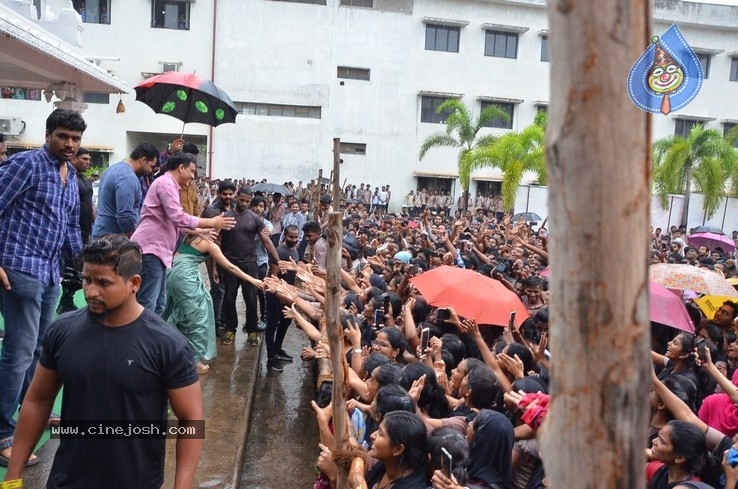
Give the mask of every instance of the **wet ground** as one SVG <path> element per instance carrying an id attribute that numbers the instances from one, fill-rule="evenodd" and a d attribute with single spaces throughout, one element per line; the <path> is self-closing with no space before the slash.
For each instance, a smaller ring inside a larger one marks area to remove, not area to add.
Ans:
<path id="1" fill-rule="evenodd" d="M 246 344 L 246 334 L 239 331 L 234 345 L 218 345 L 218 357 L 212 362 L 209 373 L 201 377 L 206 427 L 206 437 L 192 488 L 242 489 L 249 488 L 272 489 L 313 487 L 318 439 L 317 426 L 310 402 L 314 397 L 315 382 L 311 369 L 299 359 L 299 352 L 307 339 L 303 333 L 291 326 L 283 348 L 295 357 L 295 362 L 286 364 L 282 374 L 266 370 L 266 350 L 261 334 L 259 347 L 251 347 Z M 59 441 L 51 439 L 37 452 L 42 462 L 24 472 L 24 487 L 35 489 L 44 487 Z M 175 467 L 175 440 L 168 440 L 164 488 L 172 487 Z M 238 301 L 240 325 L 244 317 L 243 302 Z"/>
<path id="2" fill-rule="evenodd" d="M 278 373 L 266 369 L 266 348 L 264 347 L 252 409 L 240 487 L 246 489 L 311 488 L 315 477 L 315 462 L 318 452 L 318 434 L 317 425 L 310 401 L 314 399 L 315 380 L 310 365 L 299 360 L 299 353 L 306 338 L 302 332 L 291 326 L 285 341 L 284 349 L 295 358 L 294 363 L 284 363 L 284 372 Z"/>

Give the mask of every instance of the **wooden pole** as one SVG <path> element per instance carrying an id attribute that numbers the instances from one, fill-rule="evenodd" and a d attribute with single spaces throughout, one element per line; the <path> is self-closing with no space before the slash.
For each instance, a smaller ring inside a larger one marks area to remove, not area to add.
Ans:
<path id="1" fill-rule="evenodd" d="M 332 192 L 332 201 L 334 210 L 339 210 L 340 191 L 341 193 L 340 184 L 340 138 L 333 138 L 333 161 L 332 184 L 333 185 Z"/>
<path id="2" fill-rule="evenodd" d="M 328 244 L 326 260 L 326 284 L 325 307 L 326 329 L 330 347 L 333 376 L 332 406 L 334 434 L 336 444 L 334 453 L 345 454 L 350 448 L 349 442 L 348 419 L 345 400 L 346 396 L 347 370 L 348 366 L 343 349 L 343 331 L 339 314 L 341 285 L 340 280 L 342 244 L 342 214 L 338 212 L 331 212 L 328 217 L 328 225 L 326 229 L 326 237 Z M 347 487 L 350 458 L 347 463 L 345 456 L 337 459 L 338 468 L 337 487 L 342 488 Z"/>
<path id="3" fill-rule="evenodd" d="M 563 0 L 548 3 L 551 62 L 551 103 L 546 133 L 549 188 L 551 275 L 550 343 L 552 352 L 551 386 L 552 400 L 541 434 L 542 456 L 549 487 L 573 489 L 584 488 L 645 488 L 643 437 L 648 427 L 650 382 L 647 247 L 650 193 L 650 123 L 648 114 L 639 110 L 629 99 L 626 89 L 626 74 L 648 44 L 650 37 L 651 0 Z M 628 260 L 613 260 L 627 248 Z"/>

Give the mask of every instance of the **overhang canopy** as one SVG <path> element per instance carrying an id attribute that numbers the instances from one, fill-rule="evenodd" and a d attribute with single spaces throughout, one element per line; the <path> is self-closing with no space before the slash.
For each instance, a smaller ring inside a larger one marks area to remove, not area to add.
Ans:
<path id="1" fill-rule="evenodd" d="M 430 171 L 428 172 L 416 171 L 412 173 L 416 177 L 431 178 L 454 179 L 458 178 L 458 173 L 452 173 L 436 172 Z"/>
<path id="2" fill-rule="evenodd" d="M 103 69 L 86 59 L 79 50 L 50 33 L 31 20 L 23 17 L 0 3 L 0 85 L 42 89 L 59 84 L 73 84 L 81 91 L 88 91 L 102 93 L 128 93 L 130 88 Z"/>

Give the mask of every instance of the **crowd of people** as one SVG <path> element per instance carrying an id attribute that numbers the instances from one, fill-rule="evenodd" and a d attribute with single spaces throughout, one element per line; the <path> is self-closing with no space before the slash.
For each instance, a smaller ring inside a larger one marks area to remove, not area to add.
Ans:
<path id="1" fill-rule="evenodd" d="M 340 312 L 349 387 L 347 403 L 353 454 L 363 462 L 352 466 L 351 481 L 372 488 L 474 488 L 517 489 L 545 487 L 545 474 L 535 435 L 547 413 L 550 354 L 548 347 L 547 223 L 517 221 L 501 210 L 499 196 L 477 196 L 452 214 L 448 196 L 420 188 L 394 203 L 389 186 L 345 185 L 336 203 L 325 183 L 284 182 L 285 191 L 259 192 L 256 180 L 210 180 L 197 175 L 197 146 L 178 139 L 164 151 L 144 142 L 101 174 L 96 206 L 90 181 L 84 175 L 91 162 L 81 143 L 86 124 L 78 113 L 57 109 L 48 119 L 44 147 L 15 155 L 0 164 L 0 254 L 0 278 L 5 329 L 0 368 L 0 464 L 9 466 L 6 479 L 20 478 L 24 467 L 39 462 L 32 450 L 48 421 L 167 419 L 167 404 L 181 422 L 204 419 L 198 375 L 205 375 L 220 348 L 233 344 L 239 329 L 238 296 L 247 308 L 242 329 L 250 346 L 266 344 L 266 368 L 277 375 L 297 356 L 310 363 L 330 356 L 325 321 L 328 216 L 334 211 L 342 213 Z M 711 319 L 693 309 L 694 334 L 653 325 L 652 421 L 644 439 L 649 487 L 736 487 L 738 454 L 731 451 L 738 423 L 738 339 L 735 328 L 738 304 L 726 300 Z M 71 483 L 80 487 L 160 487 L 163 479 L 164 440 L 62 440 L 48 480 L 53 484 Z M 429 302 L 414 279 L 440 266 L 468 269 L 502 284 L 529 315 L 503 324 L 489 324 L 459 314 L 453 305 L 439 308 Z M 651 243 L 653 262 L 689 263 L 728 277 L 737 275 L 732 249 L 689 247 L 685 229 L 673 228 L 667 234 L 653 229 Z M 319 395 L 313 405 L 320 434 L 317 488 L 335 487 L 337 474 L 330 396 Z M 178 440 L 175 487 L 190 487 L 203 440 Z M 300 352 L 286 352 L 283 342 L 293 322 L 312 343 Z M 64 386 L 61 416 L 50 412 L 60 387 Z M 73 297 L 81 287 L 88 306 L 77 310 Z"/>

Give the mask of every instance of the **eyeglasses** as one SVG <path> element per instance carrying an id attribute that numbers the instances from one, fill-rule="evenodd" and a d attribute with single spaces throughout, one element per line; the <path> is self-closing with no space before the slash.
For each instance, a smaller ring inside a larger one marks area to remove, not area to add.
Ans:
<path id="1" fill-rule="evenodd" d="M 381 348 L 391 348 L 391 345 L 387 343 L 380 341 L 375 340 L 371 342 L 372 346 L 375 346 Z"/>
<path id="2" fill-rule="evenodd" d="M 731 315 L 734 314 L 730 311 L 723 308 L 719 308 L 715 313 L 716 315 L 719 313 L 723 315 L 733 316 Z"/>

